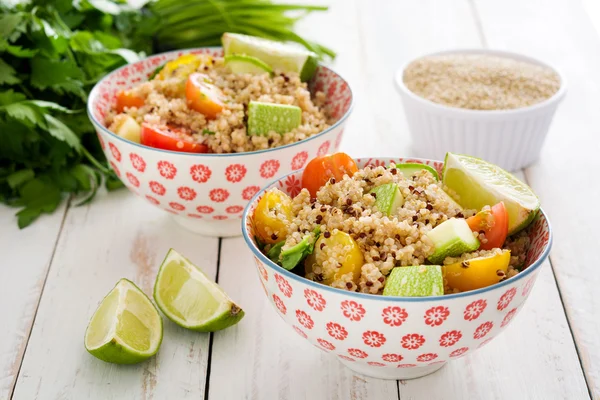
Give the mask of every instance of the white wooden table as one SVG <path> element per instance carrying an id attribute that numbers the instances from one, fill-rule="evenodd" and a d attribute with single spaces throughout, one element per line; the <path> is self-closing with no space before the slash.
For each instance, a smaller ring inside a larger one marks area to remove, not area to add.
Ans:
<path id="1" fill-rule="evenodd" d="M 43 218 L 23 231 L 17 230 L 13 210 L 0 206 L 0 399 L 355 399 L 600 399 L 600 269 L 598 262 L 600 214 L 597 209 L 600 187 L 595 179 L 600 168 L 600 6 L 596 0 L 378 0 L 329 0 L 330 12 L 309 17 L 300 25 L 301 32 L 334 48 L 340 53 L 333 67 L 351 82 L 357 102 L 341 147 L 352 155 L 409 156 L 411 152 L 404 114 L 391 80 L 398 65 L 424 53 L 450 48 L 489 47 L 518 51 L 546 60 L 562 69 L 570 85 L 566 101 L 560 106 L 539 162 L 519 174 L 538 193 L 554 227 L 554 248 L 524 310 L 502 336 L 474 354 L 451 363 L 433 375 L 413 381 L 381 381 L 354 374 L 333 358 L 309 345 L 278 319 L 260 290 L 249 253 L 241 238 L 219 239 L 196 236 L 181 229 L 165 214 L 123 190 L 112 194 L 101 193 L 92 204 L 81 207 L 62 206 L 55 214 Z M 166 321 L 163 345 L 157 357 L 136 366 L 118 366 L 104 363 L 88 355 L 83 346 L 84 330 L 97 304 L 121 277 L 130 278 L 150 294 L 159 261 L 170 247 L 176 247 L 214 277 L 246 309 L 246 317 L 236 327 L 210 335 L 186 331 Z M 589 209 L 579 213 L 572 202 Z"/>

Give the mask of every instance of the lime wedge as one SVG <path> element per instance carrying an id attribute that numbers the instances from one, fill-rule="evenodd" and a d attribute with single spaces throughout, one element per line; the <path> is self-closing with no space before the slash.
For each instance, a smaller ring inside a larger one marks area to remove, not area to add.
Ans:
<path id="1" fill-rule="evenodd" d="M 276 70 L 283 72 L 295 72 L 299 74 L 302 81 L 308 81 L 314 74 L 316 70 L 318 62 L 316 54 L 306 50 L 288 44 L 261 38 L 240 34 L 228 33 L 224 33 L 222 37 L 222 43 L 225 56 L 236 54 L 242 54 L 258 58 Z"/>
<path id="2" fill-rule="evenodd" d="M 94 356 L 104 361 L 119 364 L 131 364 L 141 362 L 156 354 L 162 341 L 163 333 L 162 320 L 156 308 L 149 299 L 137 286 L 127 279 L 121 279 L 111 291 L 103 300 L 91 319 L 86 331 L 84 344 L 87 350 Z"/>
<path id="3" fill-rule="evenodd" d="M 468 209 L 475 209 L 479 210 L 486 205 L 493 205 L 503 201 L 506 207 L 509 217 L 509 236 L 525 228 L 533 221 L 540 207 L 539 200 L 530 188 L 511 174 L 499 167 L 477 158 L 459 154 L 447 153 L 443 173 L 443 184 L 454 193 L 450 193 L 461 206 Z"/>
<path id="4" fill-rule="evenodd" d="M 300 108 L 296 106 L 279 104 L 250 101 L 248 108 L 248 133 L 252 135 L 266 135 L 269 131 L 274 131 L 281 134 L 289 132 L 301 124 L 302 112 Z"/>
<path id="5" fill-rule="evenodd" d="M 154 298 L 159 308 L 167 317 L 180 326 L 185 328 L 203 332 L 211 332 L 224 329 L 235 324 L 241 320 L 244 315 L 243 310 L 233 302 L 221 288 L 207 277 L 201 270 L 177 252 L 171 248 L 160 268 L 154 287 Z"/>
<path id="6" fill-rule="evenodd" d="M 231 71 L 237 74 L 243 74 L 247 73 L 254 74 L 262 74 L 267 73 L 272 74 L 273 72 L 272 68 L 268 65 L 259 59 L 251 56 L 244 55 L 238 54 L 228 55 L 224 57 L 224 61 L 226 66 L 230 68 Z"/>
<path id="7" fill-rule="evenodd" d="M 430 166 L 425 164 L 413 163 L 404 163 L 400 164 L 396 164 L 396 168 L 399 169 L 403 176 L 410 179 L 415 173 L 421 170 L 426 170 L 430 172 L 434 177 L 436 181 L 439 180 L 439 176 L 436 170 Z"/>

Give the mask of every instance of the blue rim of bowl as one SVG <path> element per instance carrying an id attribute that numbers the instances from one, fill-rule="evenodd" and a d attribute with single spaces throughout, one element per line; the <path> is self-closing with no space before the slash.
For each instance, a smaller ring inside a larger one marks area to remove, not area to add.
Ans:
<path id="1" fill-rule="evenodd" d="M 88 117 L 94 126 L 113 137 L 121 141 L 141 148 L 164 153 L 183 156 L 198 157 L 231 157 L 247 155 L 263 154 L 278 150 L 292 147 L 318 138 L 330 132 L 345 122 L 353 110 L 354 104 L 354 97 L 352 89 L 347 80 L 330 67 L 320 64 L 318 66 L 326 68 L 332 72 L 345 82 L 350 92 L 351 100 L 349 108 L 341 118 L 328 128 L 317 134 L 302 140 L 282 146 L 261 150 L 249 152 L 231 153 L 190 153 L 167 150 L 155 148 L 130 141 L 123 138 L 112 132 L 96 119 L 91 110 L 92 99 L 97 97 L 97 91 L 104 81 L 115 74 L 119 71 L 131 65 L 127 64 L 104 76 L 92 89 L 88 98 L 86 109 Z M 182 52 L 187 53 L 198 50 L 205 49 L 210 49 L 212 50 L 223 49 L 219 46 L 208 46 L 210 47 L 189 48 L 154 54 L 150 57 Z"/>
<path id="2" fill-rule="evenodd" d="M 344 290 L 321 284 L 315 282 L 293 273 L 276 264 L 266 257 L 256 246 L 246 230 L 246 223 L 251 205 L 254 204 L 258 197 L 264 193 L 267 188 L 293 174 L 297 173 L 302 170 L 296 170 L 277 179 L 271 182 L 255 194 L 246 206 L 242 216 L 242 232 L 245 242 L 252 251 L 254 255 L 279 273 L 287 277 L 318 289 L 324 290 L 338 294 L 360 299 L 375 300 L 393 302 L 427 302 L 453 299 L 482 294 L 513 283 L 528 276 L 541 266 L 548 256 L 553 243 L 553 238 L 552 229 L 550 223 L 541 207 L 538 212 L 544 215 L 548 227 L 549 239 L 545 249 L 539 257 L 527 268 L 513 277 L 502 282 L 483 288 L 470 291 L 439 296 L 419 297 L 406 297 L 377 295 L 346 291 Z M 357 157 L 362 159 L 366 157 Z"/>

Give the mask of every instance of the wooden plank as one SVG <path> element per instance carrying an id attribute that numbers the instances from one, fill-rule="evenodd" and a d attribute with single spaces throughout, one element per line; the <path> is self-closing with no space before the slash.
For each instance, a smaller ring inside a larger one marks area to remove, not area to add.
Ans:
<path id="1" fill-rule="evenodd" d="M 135 366 L 117 366 L 97 360 L 86 352 L 83 343 L 86 326 L 101 299 L 108 293 L 120 278 L 125 277 L 136 283 L 150 296 L 157 269 L 168 249 L 174 247 L 199 265 L 211 276 L 216 275 L 218 239 L 201 237 L 190 233 L 177 226 L 167 214 L 147 204 L 127 191 L 123 190 L 109 195 L 102 193 L 91 205 L 72 209 L 69 213 L 53 260 L 14 395 L 14 399 L 54 398 L 97 399 L 125 398 L 130 399 L 203 398 L 210 336 L 179 328 L 164 317 L 164 339 L 157 357 Z"/>
<path id="2" fill-rule="evenodd" d="M 13 390 L 27 343 L 48 269 L 61 228 L 67 205 L 66 201 L 51 215 L 42 217 L 27 229 L 19 230 L 15 216 L 16 209 L 0 205 L 0 225 L 2 229 L 0 236 L 0 253 L 2 257 L 2 266 L 0 270 L 0 314 L 3 320 L 0 326 L 0 382 L 0 399 L 8 398 Z"/>
<path id="3" fill-rule="evenodd" d="M 260 285 L 250 251 L 245 244 L 243 238 L 229 238 L 222 241 L 219 283 L 245 309 L 246 315 L 237 326 L 215 333 L 213 347 L 208 399 L 338 399 L 359 399 L 398 400 L 396 382 L 373 379 L 353 373 L 333 357 L 315 348 L 297 334 L 278 317 L 267 300 Z"/>
<path id="4" fill-rule="evenodd" d="M 595 183 L 596 173 L 600 168 L 598 127 L 600 118 L 596 105 L 600 91 L 600 38 L 580 2 L 564 0 L 539 0 L 526 2 L 511 0 L 502 2 L 476 1 L 488 42 L 495 48 L 508 48 L 546 60 L 561 69 L 568 81 L 568 94 L 555 117 L 539 162 L 527 170 L 527 176 L 533 188 L 540 197 L 554 229 L 555 240 L 551 260 L 592 397 L 600 399 L 600 321 L 598 314 L 600 298 L 597 294 L 600 281 L 594 249 L 598 246 L 598 228 L 600 221 L 599 213 L 575 211 L 576 206 L 588 207 L 600 199 L 600 186 Z"/>

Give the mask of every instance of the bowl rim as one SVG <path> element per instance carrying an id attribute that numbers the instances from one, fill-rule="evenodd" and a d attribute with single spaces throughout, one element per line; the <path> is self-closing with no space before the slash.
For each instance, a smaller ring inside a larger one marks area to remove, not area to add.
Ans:
<path id="1" fill-rule="evenodd" d="M 255 257 L 265 264 L 279 273 L 301 284 L 305 284 L 314 288 L 328 291 L 340 295 L 358 299 L 383 301 L 395 303 L 408 302 L 430 302 L 455 299 L 483 294 L 516 282 L 531 274 L 540 267 L 547 258 L 551 249 L 553 242 L 553 234 L 549 219 L 541 207 L 538 212 L 538 216 L 543 215 L 548 226 L 549 238 L 547 245 L 540 256 L 527 268 L 523 271 L 509 279 L 487 287 L 470 291 L 437 296 L 419 297 L 409 297 L 376 295 L 356 292 L 351 292 L 318 283 L 305 278 L 283 268 L 266 257 L 256 246 L 249 236 L 246 227 L 246 221 L 248 220 L 250 208 L 264 192 L 274 184 L 284 180 L 291 175 L 298 173 L 305 169 L 301 169 L 289 173 L 269 183 L 258 191 L 247 204 L 242 215 L 241 221 L 243 238 Z M 356 157 L 355 159 L 364 159 L 373 158 L 390 161 L 397 157 Z M 429 161 L 439 162 L 440 161 L 421 158 L 416 158 L 410 157 L 410 160 Z"/>
<path id="2" fill-rule="evenodd" d="M 465 48 L 461 49 L 446 50 L 428 53 L 412 59 L 404 63 L 394 74 L 394 81 L 397 91 L 402 95 L 404 95 L 426 107 L 429 107 L 441 112 L 454 113 L 464 116 L 475 117 L 508 116 L 514 116 L 531 112 L 546 108 L 560 102 L 566 94 L 568 86 L 564 75 L 560 69 L 544 61 L 520 53 L 502 50 L 481 48 Z M 418 95 L 410 90 L 404 83 L 403 79 L 406 68 L 413 62 L 420 59 L 434 56 L 449 55 L 452 54 L 483 54 L 494 55 L 519 61 L 527 62 L 535 65 L 545 67 L 555 72 L 559 76 L 560 82 L 559 90 L 550 97 L 541 102 L 529 106 L 512 109 L 490 110 L 477 110 L 454 107 L 434 102 Z"/>
<path id="3" fill-rule="evenodd" d="M 113 76 L 121 70 L 136 63 L 128 63 L 112 71 L 96 83 L 89 94 L 86 106 L 86 111 L 89 119 L 96 128 L 118 140 L 146 150 L 175 155 L 200 158 L 231 157 L 249 155 L 263 154 L 282 149 L 290 148 L 295 146 L 318 138 L 332 131 L 343 124 L 352 112 L 354 107 L 354 95 L 350 83 L 337 72 L 331 68 L 320 63 L 317 65 L 329 70 L 345 82 L 350 93 L 350 104 L 348 109 L 342 117 L 332 125 L 326 129 L 314 135 L 299 141 L 278 147 L 248 152 L 230 153 L 194 153 L 180 152 L 155 148 L 130 141 L 123 138 L 111 131 L 96 119 L 92 111 L 92 104 L 99 95 L 99 88 L 108 78 Z M 142 59 L 136 62 L 142 61 L 152 57 L 177 53 L 191 53 L 191 52 L 205 49 L 216 50 L 222 49 L 222 46 L 205 46 L 207 47 L 188 48 L 153 54 Z"/>

